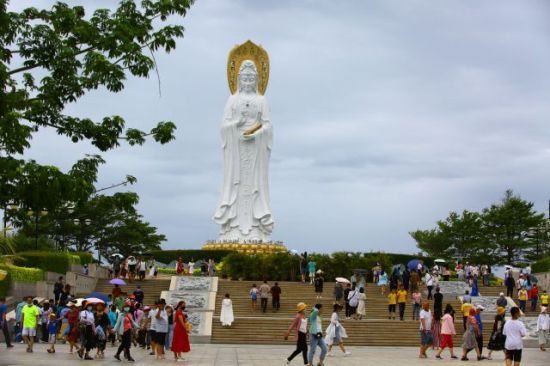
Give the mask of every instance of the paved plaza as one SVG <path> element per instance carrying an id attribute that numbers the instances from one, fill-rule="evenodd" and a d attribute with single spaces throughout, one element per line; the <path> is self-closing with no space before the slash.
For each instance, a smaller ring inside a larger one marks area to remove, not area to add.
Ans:
<path id="1" fill-rule="evenodd" d="M 201 344 L 192 346 L 192 352 L 186 357 L 186 361 L 176 363 L 171 359 L 156 361 L 143 350 L 132 348 L 132 354 L 136 361 L 133 365 L 157 365 L 172 364 L 194 366 L 276 366 L 286 365 L 285 359 L 292 351 L 291 347 L 277 346 L 250 346 Z M 495 365 L 504 365 L 502 353 L 495 354 L 494 360 L 485 360 L 480 363 L 476 361 L 464 362 L 457 360 L 449 360 L 448 353 L 444 353 L 445 360 L 438 360 L 433 357 L 433 352 L 429 353 L 430 358 L 425 360 L 417 359 L 417 348 L 363 347 L 349 347 L 352 355 L 344 358 L 339 350 L 334 358 L 326 358 L 325 366 L 360 366 L 369 365 L 383 366 L 452 365 L 466 365 L 470 364 Z M 129 364 L 125 361 L 119 362 L 113 359 L 115 348 L 107 348 L 106 360 L 85 361 L 81 360 L 75 355 L 69 355 L 66 345 L 58 345 L 56 354 L 51 355 L 46 352 L 47 345 L 41 344 L 36 345 L 34 354 L 26 354 L 24 345 L 18 343 L 14 349 L 6 350 L 3 346 L 0 351 L 0 366 L 17 365 L 36 365 L 75 366 L 83 363 L 96 366 L 103 365 Z M 542 352 L 537 349 L 524 349 L 522 365 L 531 366 L 548 365 L 550 360 L 550 352 Z M 301 359 L 297 358 L 290 364 L 297 366 L 302 364 Z"/>

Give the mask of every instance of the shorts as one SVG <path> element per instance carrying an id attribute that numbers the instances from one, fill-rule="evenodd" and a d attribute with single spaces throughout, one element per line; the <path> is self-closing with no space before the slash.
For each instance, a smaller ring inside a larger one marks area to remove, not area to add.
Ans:
<path id="1" fill-rule="evenodd" d="M 420 331 L 421 341 L 421 345 L 424 346 L 432 345 L 433 343 L 433 337 L 431 331 L 426 331 L 424 332 Z"/>
<path id="2" fill-rule="evenodd" d="M 51 344 L 55 344 L 56 342 L 56 335 L 55 333 L 51 333 L 49 334 L 48 343 Z"/>
<path id="3" fill-rule="evenodd" d="M 336 327 L 335 330 L 335 335 L 333 339 L 333 344 L 338 345 L 336 344 L 340 344 L 341 341 L 340 328 L 341 327 Z"/>
<path id="4" fill-rule="evenodd" d="M 165 345 L 166 335 L 168 333 L 160 332 L 155 332 L 154 338 L 153 338 L 155 343 L 163 346 Z"/>
<path id="5" fill-rule="evenodd" d="M 151 341 L 152 342 L 156 342 L 156 332 L 157 331 L 149 329 L 151 330 L 148 330 L 148 334 Z"/>
<path id="6" fill-rule="evenodd" d="M 514 361 L 515 362 L 521 362 L 522 354 L 522 349 L 516 350 L 518 349 L 512 350 L 510 350 L 506 349 L 505 351 L 506 357 L 505 355 L 505 359 Z"/>
<path id="7" fill-rule="evenodd" d="M 440 336 L 441 338 L 440 343 L 440 347 L 442 350 L 446 348 L 446 347 L 450 348 L 454 348 L 452 335 L 448 334 L 441 334 Z"/>
<path id="8" fill-rule="evenodd" d="M 36 336 L 36 329 L 35 327 L 31 328 L 28 328 L 24 327 L 22 331 L 22 336 L 28 336 L 32 337 Z"/>
<path id="9" fill-rule="evenodd" d="M 396 304 L 389 304 L 388 306 L 388 310 L 391 314 L 391 312 L 396 312 Z"/>

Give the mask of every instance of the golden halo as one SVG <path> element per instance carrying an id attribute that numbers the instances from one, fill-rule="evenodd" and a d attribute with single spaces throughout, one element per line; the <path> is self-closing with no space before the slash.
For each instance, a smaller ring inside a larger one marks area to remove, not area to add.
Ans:
<path id="1" fill-rule="evenodd" d="M 227 66 L 227 74 L 229 87 L 232 94 L 236 93 L 238 85 L 238 74 L 241 63 L 245 60 L 251 60 L 255 63 L 258 73 L 258 90 L 259 94 L 264 95 L 268 83 L 270 66 L 269 61 L 269 57 L 267 51 L 262 47 L 253 43 L 253 42 L 249 40 L 240 45 L 237 45 L 229 52 Z"/>

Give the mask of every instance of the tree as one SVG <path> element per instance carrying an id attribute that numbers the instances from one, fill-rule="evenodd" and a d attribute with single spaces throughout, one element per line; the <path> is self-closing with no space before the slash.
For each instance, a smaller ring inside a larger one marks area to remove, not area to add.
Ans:
<path id="1" fill-rule="evenodd" d="M 544 221 L 544 214 L 539 214 L 533 209 L 534 203 L 523 200 L 519 195 L 514 195 L 513 191 L 510 189 L 506 191 L 501 202 L 483 210 L 483 219 L 487 228 L 490 242 L 498 248 L 499 254 L 503 255 L 504 263 L 511 264 L 523 260 L 524 251 L 537 243 L 532 238 L 529 234 L 533 229 L 541 226 Z"/>
<path id="2" fill-rule="evenodd" d="M 450 255 L 449 250 L 450 249 L 448 240 L 442 234 L 440 230 L 436 229 L 432 229 L 428 230 L 417 230 L 409 233 L 416 242 L 419 249 L 424 252 L 431 256 L 438 257 L 442 257 Z"/>

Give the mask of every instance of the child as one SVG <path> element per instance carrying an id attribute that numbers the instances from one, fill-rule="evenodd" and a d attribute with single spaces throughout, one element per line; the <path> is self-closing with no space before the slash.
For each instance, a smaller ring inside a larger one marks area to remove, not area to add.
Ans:
<path id="1" fill-rule="evenodd" d="M 252 311 L 255 311 L 257 306 L 258 289 L 255 284 L 254 283 L 249 293 L 251 297 L 252 309 Z"/>
<path id="2" fill-rule="evenodd" d="M 57 334 L 57 319 L 56 314 L 52 312 L 52 313 L 49 314 L 48 325 L 48 330 L 49 336 L 48 340 L 50 345 L 50 348 L 46 350 L 49 353 L 55 353 L 55 346 Z"/>
<path id="3" fill-rule="evenodd" d="M 419 320 L 419 316 L 421 305 L 421 295 L 420 291 L 417 289 L 413 292 L 412 296 L 412 300 L 413 310 L 412 320 Z"/>
<path id="4" fill-rule="evenodd" d="M 392 289 L 388 296 L 388 310 L 389 314 L 388 319 L 392 319 L 392 317 L 394 321 L 396 318 L 396 311 L 397 297 L 397 293 L 396 289 Z"/>

